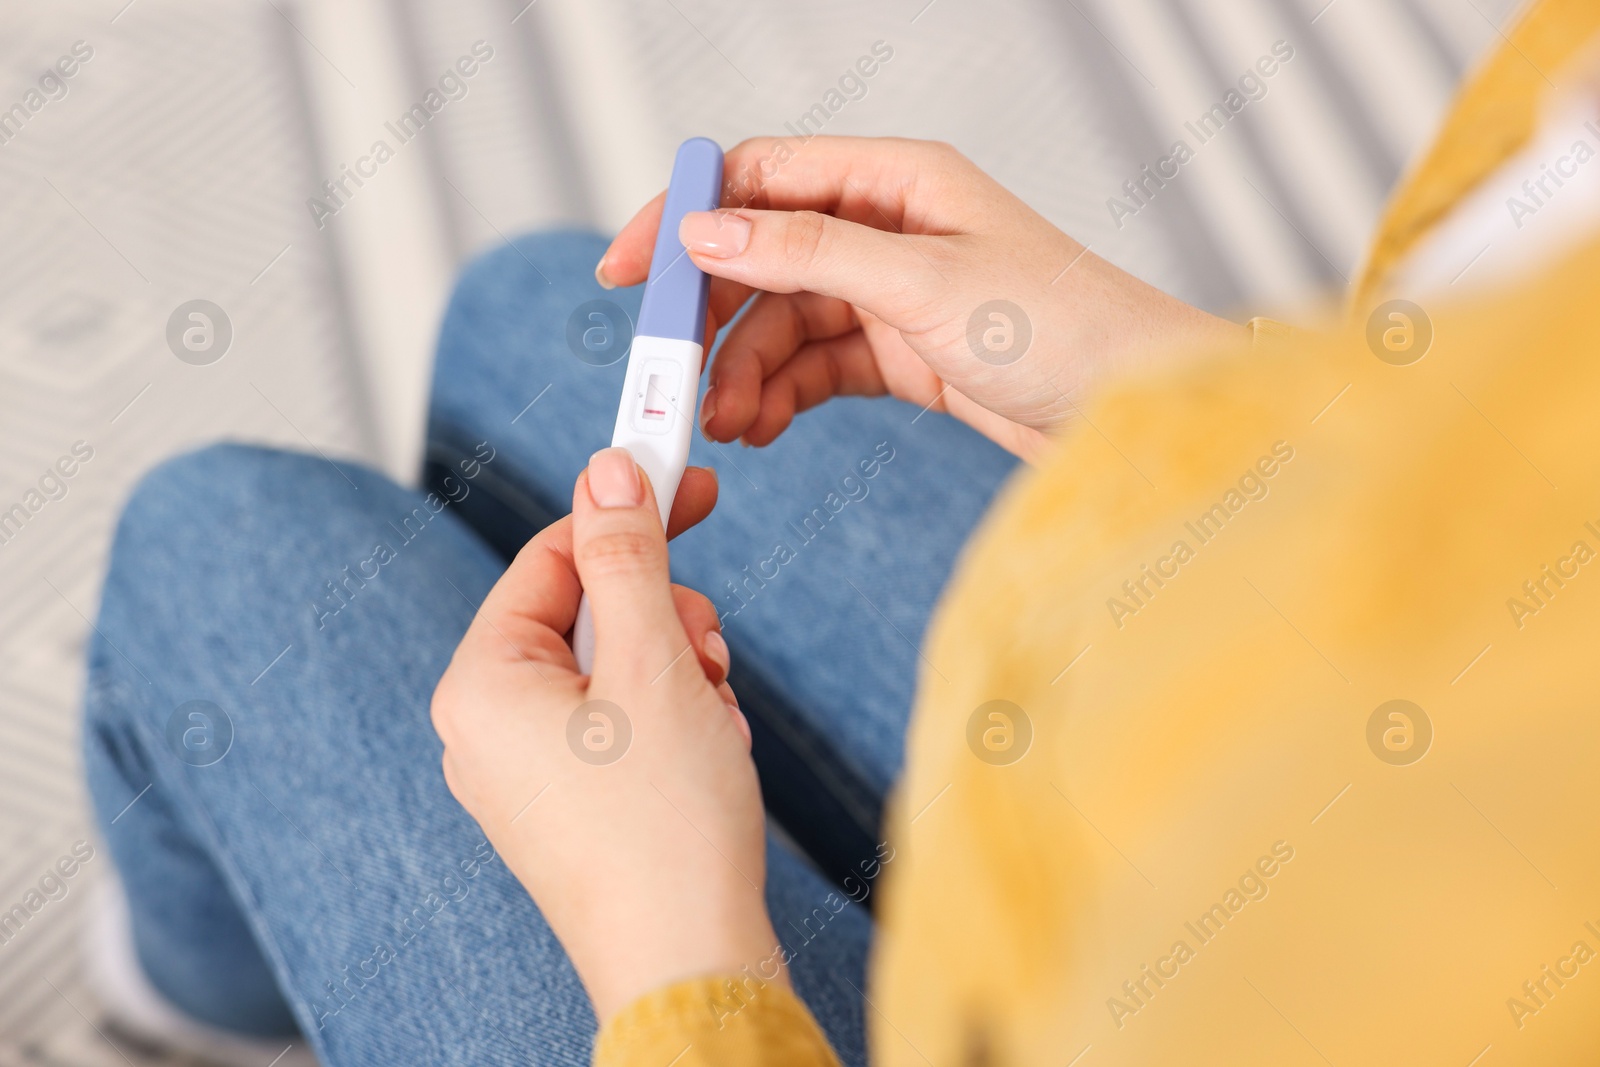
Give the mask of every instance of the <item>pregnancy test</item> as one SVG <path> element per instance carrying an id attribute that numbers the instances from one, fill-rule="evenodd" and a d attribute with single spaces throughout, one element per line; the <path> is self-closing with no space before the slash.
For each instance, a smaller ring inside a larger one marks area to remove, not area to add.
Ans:
<path id="1" fill-rule="evenodd" d="M 724 153 L 714 141 L 694 137 L 678 147 L 626 369 L 626 374 L 611 445 L 626 448 L 651 480 L 664 529 L 687 462 L 702 364 L 710 279 L 692 262 L 678 236 L 679 225 L 686 212 L 714 210 L 720 203 Z M 581 601 L 573 635 L 574 653 L 581 672 L 592 670 L 594 650 L 593 624 L 587 595 Z"/>

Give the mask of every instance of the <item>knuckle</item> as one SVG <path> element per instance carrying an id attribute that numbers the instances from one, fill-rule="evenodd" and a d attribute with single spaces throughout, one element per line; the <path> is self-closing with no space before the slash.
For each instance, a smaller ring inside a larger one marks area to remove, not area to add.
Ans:
<path id="1" fill-rule="evenodd" d="M 711 629 L 721 629 L 717 624 L 718 614 L 713 602 L 705 595 L 696 590 L 681 586 L 675 586 L 676 598 L 682 614 L 693 619 L 706 621 Z"/>
<path id="2" fill-rule="evenodd" d="M 476 817 L 477 797 L 470 788 L 468 782 L 462 779 L 448 750 L 441 757 L 441 771 L 448 790 L 461 806 Z"/>
<path id="3" fill-rule="evenodd" d="M 913 242 L 926 264 L 932 270 L 934 278 L 918 278 L 920 292 L 925 292 L 941 283 L 944 279 L 960 277 L 971 266 L 972 258 L 968 250 L 959 244 L 942 238 L 918 238 Z M 941 302 L 948 299 L 949 293 L 941 292 L 939 296 Z"/>
<path id="4" fill-rule="evenodd" d="M 814 211 L 798 211 L 793 214 L 785 231 L 783 253 L 786 262 L 796 266 L 803 266 L 811 263 L 817 258 L 822 246 L 826 229 L 826 221 L 823 215 Z"/>
<path id="5" fill-rule="evenodd" d="M 926 166 L 932 177 L 939 183 L 940 187 L 950 187 L 952 183 L 966 182 L 977 169 L 961 151 L 947 141 L 927 142 Z"/>
<path id="6" fill-rule="evenodd" d="M 455 703 L 448 690 L 449 678 L 448 672 L 435 690 L 430 705 L 430 719 L 437 736 L 449 747 L 457 734 L 456 729 Z"/>
<path id="7" fill-rule="evenodd" d="M 652 569 L 656 566 L 662 553 L 660 538 L 638 530 L 615 530 L 590 538 L 576 550 L 576 558 L 585 571 L 592 575 L 629 574 Z"/>

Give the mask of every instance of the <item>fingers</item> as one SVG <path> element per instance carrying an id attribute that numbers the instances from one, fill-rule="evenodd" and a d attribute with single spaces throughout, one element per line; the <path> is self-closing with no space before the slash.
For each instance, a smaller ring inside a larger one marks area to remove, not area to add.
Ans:
<path id="1" fill-rule="evenodd" d="M 721 632 L 718 612 L 710 600 L 702 594 L 686 587 L 673 585 L 672 592 L 676 610 L 707 679 L 715 687 L 725 682 L 731 665 L 731 655 Z"/>
<path id="2" fill-rule="evenodd" d="M 716 358 L 702 411 L 702 428 L 711 440 L 730 441 L 742 435 L 756 417 L 762 384 L 807 341 L 835 337 L 855 329 L 856 319 L 850 306 L 841 301 L 802 293 L 798 294 L 762 294 L 730 330 Z"/>
<path id="3" fill-rule="evenodd" d="M 594 623 L 596 649 L 593 676 L 655 681 L 672 668 L 689 648 L 685 627 L 680 620 L 670 583 L 666 539 L 659 519 L 653 489 L 627 450 L 615 446 L 596 453 L 574 489 L 572 551 L 583 589 L 589 597 Z"/>
<path id="4" fill-rule="evenodd" d="M 574 555 L 572 516 L 565 517 L 550 525 L 525 544 L 483 602 L 462 645 L 471 649 L 573 670 L 577 669 L 564 635 L 571 631 L 583 589 Z M 688 467 L 674 501 L 670 522 L 674 536 L 702 521 L 713 510 L 718 492 L 718 478 L 711 468 Z M 705 598 L 692 617 L 701 620 L 703 630 L 715 627 L 716 611 Z M 722 662 L 720 677 L 725 677 L 728 663 Z M 702 650 L 703 641 L 696 641 L 696 651 Z"/>
<path id="5" fill-rule="evenodd" d="M 719 491 L 719 482 L 715 470 L 711 468 L 690 466 L 686 468 L 673 501 L 668 523 L 667 535 L 669 539 L 677 536 L 705 519 L 715 507 Z"/>
<path id="6" fill-rule="evenodd" d="M 664 208 L 666 195 L 665 189 L 641 208 L 619 233 L 603 255 L 596 269 L 596 279 L 606 288 L 634 285 L 645 280 L 653 253 L 653 248 Z"/>
<path id="7" fill-rule="evenodd" d="M 852 395 L 882 395 L 887 391 L 865 335 L 858 330 L 841 337 L 804 345 L 761 385 L 754 419 L 740 432 L 741 440 L 752 446 L 766 446 L 788 428 L 797 414 L 819 405 L 835 396 Z"/>
<path id="8" fill-rule="evenodd" d="M 660 226 L 666 193 L 659 194 L 638 211 L 613 239 L 596 266 L 596 278 L 604 288 L 638 285 L 647 279 L 653 257 L 654 245 Z M 725 323 L 752 292 L 749 288 L 713 279 L 709 307 L 719 323 Z"/>
<path id="9" fill-rule="evenodd" d="M 564 636 L 573 625 L 582 591 L 573 554 L 571 518 L 567 517 L 550 525 L 524 545 L 482 603 L 460 647 L 470 652 L 515 658 L 575 670 L 576 666 Z"/>
<path id="10" fill-rule="evenodd" d="M 736 698 L 731 688 L 726 682 L 717 687 L 718 692 L 725 702 L 728 712 L 742 735 L 747 751 L 752 745 L 752 732 L 747 718 L 739 706 Z"/>
<path id="11" fill-rule="evenodd" d="M 678 233 L 695 264 L 708 274 L 757 289 L 779 293 L 810 292 L 843 300 L 903 329 L 915 332 L 925 325 L 920 321 L 939 305 L 937 294 L 945 283 L 929 256 L 942 255 L 937 246 L 948 238 L 912 236 L 888 232 L 813 211 L 763 211 L 740 209 L 720 212 L 691 212 L 683 217 Z"/>
<path id="12" fill-rule="evenodd" d="M 725 154 L 725 207 L 785 210 L 813 210 L 893 230 L 935 232 L 955 228 L 955 220 L 943 216 L 954 203 L 954 188 L 971 184 L 982 174 L 956 150 L 944 143 L 897 138 L 865 138 L 816 136 L 798 146 L 781 138 L 748 139 Z M 928 225 L 908 225 L 908 208 L 922 209 L 916 215 Z"/>
<path id="13" fill-rule="evenodd" d="M 819 212 L 890 232 L 929 233 L 958 232 L 963 220 L 953 215 L 987 179 L 962 155 L 946 144 L 893 138 L 815 137 L 799 145 L 780 138 L 758 138 L 745 141 L 725 154 L 723 208 Z M 645 205 L 619 233 L 597 266 L 597 277 L 606 285 L 634 285 L 645 280 L 665 201 L 664 192 Z M 714 279 L 710 303 L 719 326 L 726 323 L 750 294 L 748 285 L 732 285 Z"/>
<path id="14" fill-rule="evenodd" d="M 623 228 L 603 255 L 596 268 L 596 278 L 606 288 L 636 285 L 646 281 L 666 196 L 664 192 L 646 204 Z M 708 300 L 708 311 L 712 333 L 731 320 L 754 292 L 751 287 L 713 277 Z"/>
<path id="15" fill-rule="evenodd" d="M 606 289 L 640 284 L 647 279 L 654 234 L 660 220 L 660 200 L 659 196 L 629 226 L 649 224 L 649 244 L 637 241 L 633 232 L 625 230 L 596 266 L 596 278 Z M 708 358 L 720 328 L 732 319 L 755 291 L 749 286 L 713 277 L 709 292 L 706 332 L 702 342 L 704 356 Z M 643 258 L 638 255 L 642 248 Z"/>

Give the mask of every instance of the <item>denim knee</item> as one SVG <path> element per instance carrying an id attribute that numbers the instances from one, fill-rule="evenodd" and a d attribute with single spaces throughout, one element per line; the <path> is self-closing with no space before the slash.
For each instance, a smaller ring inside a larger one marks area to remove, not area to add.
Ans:
<path id="1" fill-rule="evenodd" d="M 435 407 L 460 395 L 454 386 L 481 382 L 483 376 L 504 371 L 508 360 L 574 359 L 564 344 L 568 319 L 588 301 L 602 300 L 620 307 L 632 321 L 637 318 L 639 290 L 604 290 L 594 278 L 595 267 L 609 240 L 597 233 L 582 231 L 550 231 L 521 236 L 479 255 L 464 267 L 454 287 L 441 327 L 434 381 Z"/>
<path id="2" fill-rule="evenodd" d="M 187 680 L 207 668 L 198 660 L 225 661 L 234 650 L 215 645 L 228 639 L 226 626 L 216 626 L 218 616 L 243 611 L 240 587 L 267 573 L 305 573 L 338 530 L 348 530 L 389 497 L 399 509 L 408 495 L 379 474 L 353 464 L 334 464 L 320 456 L 224 442 L 170 459 L 148 472 L 135 487 L 118 522 L 89 659 L 90 693 L 109 686 L 181 690 Z"/>

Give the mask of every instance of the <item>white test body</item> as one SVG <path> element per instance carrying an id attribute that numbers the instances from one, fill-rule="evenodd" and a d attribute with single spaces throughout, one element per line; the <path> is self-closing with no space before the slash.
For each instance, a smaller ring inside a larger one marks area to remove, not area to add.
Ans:
<path id="1" fill-rule="evenodd" d="M 612 446 L 626 448 L 647 475 L 657 499 L 661 521 L 665 530 L 677 488 L 687 465 L 703 356 L 702 345 L 691 341 L 638 335 L 632 341 L 621 400 L 611 442 Z M 592 671 L 596 638 L 587 595 L 581 600 L 573 634 L 573 649 L 580 672 Z"/>

